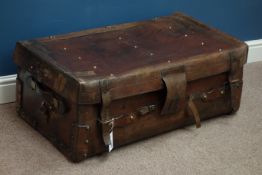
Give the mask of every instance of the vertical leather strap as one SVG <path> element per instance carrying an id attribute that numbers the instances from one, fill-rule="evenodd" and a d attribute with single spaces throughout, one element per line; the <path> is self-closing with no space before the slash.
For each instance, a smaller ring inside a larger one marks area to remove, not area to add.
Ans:
<path id="1" fill-rule="evenodd" d="M 109 108 L 111 101 L 111 97 L 108 85 L 108 80 L 102 80 L 104 81 L 100 81 L 100 87 L 102 100 L 102 104 L 101 113 L 100 112 L 101 120 L 104 121 L 110 120 L 109 119 Z"/>
<path id="2" fill-rule="evenodd" d="M 186 99 L 186 86 L 187 84 L 185 70 L 184 66 L 174 69 L 168 70 L 164 72 L 162 72 L 162 80 L 164 81 L 166 88 L 166 96 L 165 100 L 164 105 L 161 111 L 161 115 L 172 114 L 174 114 L 184 110 L 185 109 Z M 194 102 L 194 97 L 191 95 L 189 98 L 187 109 L 189 109 L 193 115 L 196 125 L 197 128 L 201 127 L 201 125 L 199 113 L 196 106 Z"/>
<path id="3" fill-rule="evenodd" d="M 22 107 L 22 101 L 23 89 L 22 89 L 23 87 L 22 82 L 19 78 L 18 76 L 16 79 L 16 108 L 17 112 L 21 112 L 20 111 Z"/>
<path id="4" fill-rule="evenodd" d="M 180 67 L 175 69 L 169 70 L 162 72 L 162 79 L 165 84 L 166 88 L 166 96 L 164 104 L 161 111 L 161 115 L 174 114 L 182 110 L 184 110 L 185 106 L 186 90 L 186 76 L 185 72 L 184 67 Z"/>
<path id="5" fill-rule="evenodd" d="M 229 79 L 231 95 L 231 98 L 232 112 L 236 112 L 239 109 L 241 96 L 242 86 L 243 69 L 241 66 L 241 64 L 240 59 L 235 57 L 231 54 L 230 57 L 230 66 Z"/>
<path id="6" fill-rule="evenodd" d="M 109 147 L 108 148 L 109 152 L 113 149 L 113 121 L 110 117 L 109 111 L 109 107 L 111 102 L 111 97 L 108 85 L 108 80 L 104 80 L 100 82 L 100 87 L 102 99 L 102 104 L 100 116 L 100 122 L 102 125 L 102 132 L 104 144 Z"/>

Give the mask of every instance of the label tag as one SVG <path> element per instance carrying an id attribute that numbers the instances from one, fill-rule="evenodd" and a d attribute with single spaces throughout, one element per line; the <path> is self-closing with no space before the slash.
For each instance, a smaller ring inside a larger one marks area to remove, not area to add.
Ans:
<path id="1" fill-rule="evenodd" d="M 114 145 L 113 140 L 113 130 L 112 130 L 109 135 L 110 139 L 108 149 L 108 150 L 110 153 L 113 149 L 113 145 L 114 147 L 113 143 Z"/>
<path id="2" fill-rule="evenodd" d="M 113 133 L 114 123 L 114 119 L 112 119 L 112 127 L 111 131 L 109 135 L 109 140 L 108 151 L 111 152 L 112 151 L 114 146 L 113 137 Z"/>

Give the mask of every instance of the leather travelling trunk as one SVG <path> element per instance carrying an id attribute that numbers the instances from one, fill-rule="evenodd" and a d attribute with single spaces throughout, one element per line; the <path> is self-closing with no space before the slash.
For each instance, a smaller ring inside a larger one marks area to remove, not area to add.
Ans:
<path id="1" fill-rule="evenodd" d="M 14 54 L 14 61 L 18 66 L 17 89 L 17 111 L 22 118 L 49 140 L 70 160 L 76 162 L 126 144 L 194 123 L 199 127 L 201 120 L 236 112 L 240 105 L 242 82 L 243 66 L 246 62 L 248 48 L 246 44 L 180 13 L 142 22 L 129 23 L 50 37 L 18 42 Z"/>

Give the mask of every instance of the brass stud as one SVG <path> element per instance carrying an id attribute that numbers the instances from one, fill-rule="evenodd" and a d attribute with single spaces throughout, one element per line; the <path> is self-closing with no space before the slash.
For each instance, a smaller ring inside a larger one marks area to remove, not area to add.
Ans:
<path id="1" fill-rule="evenodd" d="M 220 93 L 221 94 L 223 95 L 225 93 L 224 90 L 221 90 Z"/>
<path id="2" fill-rule="evenodd" d="M 135 50 L 137 48 L 139 47 L 136 45 L 134 45 Z"/>
<path id="3" fill-rule="evenodd" d="M 151 56 L 153 56 L 155 54 L 151 52 L 150 55 Z"/>
<path id="4" fill-rule="evenodd" d="M 88 138 L 87 140 L 86 138 L 85 143 L 88 144 L 89 142 Z"/>
<path id="5" fill-rule="evenodd" d="M 185 33 L 184 37 L 188 37 L 187 33 L 186 35 Z"/>
<path id="6" fill-rule="evenodd" d="M 83 58 L 79 56 L 78 59 L 79 60 L 81 60 Z"/>
<path id="7" fill-rule="evenodd" d="M 30 66 L 31 71 L 34 67 L 32 66 Z"/>
<path id="8" fill-rule="evenodd" d="M 134 115 L 132 113 L 130 116 L 130 119 L 134 119 Z"/>
<path id="9" fill-rule="evenodd" d="M 220 47 L 219 52 L 222 52 L 222 49 Z"/>
<path id="10" fill-rule="evenodd" d="M 119 40 L 122 40 L 122 37 L 118 37 Z"/>
<path id="11" fill-rule="evenodd" d="M 172 26 L 169 26 L 170 31 L 172 28 Z"/>
<path id="12" fill-rule="evenodd" d="M 207 101 L 207 96 L 204 92 L 202 95 L 202 99 L 203 101 Z"/>
<path id="13" fill-rule="evenodd" d="M 66 47 L 63 48 L 65 52 L 67 49 Z"/>
<path id="14" fill-rule="evenodd" d="M 97 69 L 97 66 L 93 66 L 93 69 Z"/>
<path id="15" fill-rule="evenodd" d="M 112 72 L 110 75 L 111 77 L 115 75 L 113 74 Z"/>
<path id="16" fill-rule="evenodd" d="M 203 42 L 201 42 L 201 45 L 204 46 L 206 44 Z"/>
<path id="17" fill-rule="evenodd" d="M 170 59 L 169 61 L 168 59 L 168 63 L 171 63 Z"/>

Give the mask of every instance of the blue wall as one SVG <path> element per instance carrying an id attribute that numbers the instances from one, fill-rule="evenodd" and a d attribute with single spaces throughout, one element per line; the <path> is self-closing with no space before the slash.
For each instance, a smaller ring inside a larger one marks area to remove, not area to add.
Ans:
<path id="1" fill-rule="evenodd" d="M 192 16 L 208 24 L 243 40 L 250 40 L 262 38 L 262 9 L 261 11 L 262 4 L 261 0 L 209 0 L 119 0 L 32 0 L 7 0 L 1 2 L 0 9 L 0 75 L 12 74 L 16 72 L 16 68 L 12 61 L 12 53 L 16 40 L 21 40 L 63 33 L 102 26 L 127 22 L 149 19 L 158 16 L 168 15 L 177 11 L 183 12 Z"/>

